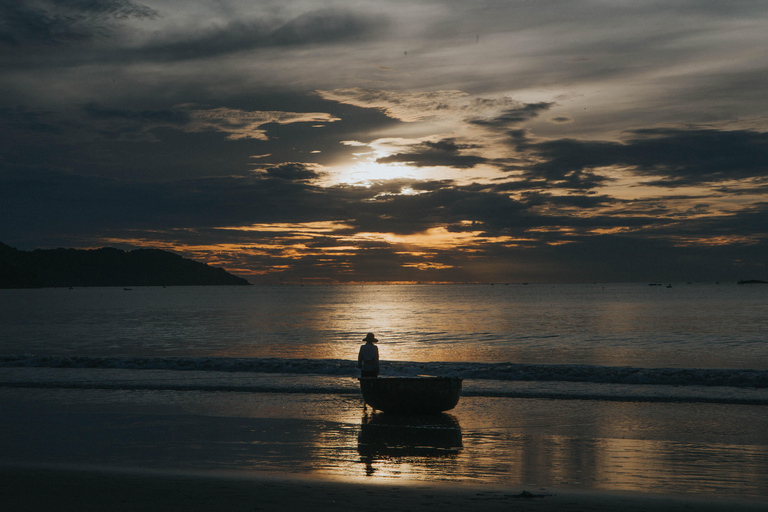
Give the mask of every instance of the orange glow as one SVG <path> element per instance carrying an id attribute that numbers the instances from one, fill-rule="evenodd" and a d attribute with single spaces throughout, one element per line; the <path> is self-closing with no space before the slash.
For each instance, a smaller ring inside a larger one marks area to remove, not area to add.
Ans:
<path id="1" fill-rule="evenodd" d="M 421 233 L 407 235 L 366 232 L 349 234 L 350 226 L 342 222 L 326 222 L 257 224 L 249 226 L 235 226 L 218 228 L 228 232 L 236 231 L 256 235 L 254 241 L 208 245 L 173 243 L 158 244 L 155 240 L 137 239 L 109 239 L 107 243 L 140 247 L 150 247 L 173 251 L 194 259 L 243 275 L 265 276 L 282 274 L 293 269 L 297 263 L 306 258 L 314 258 L 311 263 L 314 267 L 329 266 L 341 274 L 355 272 L 354 266 L 343 258 L 354 256 L 372 244 L 379 247 L 390 247 L 394 252 L 407 258 L 400 266 L 424 271 L 449 269 L 455 266 L 443 262 L 431 261 L 439 250 L 457 250 L 467 253 L 478 252 L 477 246 L 489 244 L 516 245 L 520 240 L 509 237 L 483 237 L 481 231 L 450 232 L 447 227 L 435 227 Z M 269 266 L 255 266 L 251 268 L 244 262 L 250 257 L 267 258 L 273 261 Z M 469 226 L 472 222 L 466 221 L 462 225 Z M 257 237 L 260 232 L 268 236 Z"/>
<path id="2" fill-rule="evenodd" d="M 463 248 L 468 249 L 478 244 L 487 243 L 506 243 L 518 241 L 511 237 L 488 237 L 480 236 L 483 231 L 451 232 L 445 227 L 439 227 L 431 228 L 421 233 L 402 235 L 390 233 L 370 233 L 362 232 L 354 235 L 346 240 L 370 240 L 383 241 L 389 244 L 414 248 L 414 251 L 407 251 L 413 255 L 419 249 L 458 249 Z"/>
<path id="3" fill-rule="evenodd" d="M 677 247 L 706 246 L 746 245 L 752 245 L 767 237 L 764 235 L 752 235 L 748 236 L 732 235 L 714 235 L 709 237 L 704 236 L 696 237 L 680 237 L 682 236 L 668 237 L 673 241 L 673 245 Z"/>
<path id="4" fill-rule="evenodd" d="M 329 221 L 321 221 L 317 222 L 297 223 L 282 223 L 256 224 L 249 226 L 244 226 L 222 227 L 216 228 L 222 230 L 245 231 L 270 232 L 274 232 L 327 233 L 342 229 L 350 229 L 353 227 L 341 222 Z"/>
<path id="5" fill-rule="evenodd" d="M 445 264 L 430 262 L 423 262 L 421 263 L 410 263 L 401 265 L 404 267 L 411 267 L 416 268 L 420 270 L 427 270 L 436 269 L 441 270 L 445 269 L 454 268 L 454 266 Z"/>

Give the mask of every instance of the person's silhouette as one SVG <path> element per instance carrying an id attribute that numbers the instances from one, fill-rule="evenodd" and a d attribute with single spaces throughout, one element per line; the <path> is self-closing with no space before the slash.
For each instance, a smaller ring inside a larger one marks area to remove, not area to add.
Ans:
<path id="1" fill-rule="evenodd" d="M 378 341 L 375 337 L 373 333 L 368 333 L 364 339 L 363 339 L 366 343 L 360 347 L 358 358 L 358 367 L 361 371 L 361 377 L 377 377 L 379 373 L 379 357 L 378 348 L 373 343 Z"/>

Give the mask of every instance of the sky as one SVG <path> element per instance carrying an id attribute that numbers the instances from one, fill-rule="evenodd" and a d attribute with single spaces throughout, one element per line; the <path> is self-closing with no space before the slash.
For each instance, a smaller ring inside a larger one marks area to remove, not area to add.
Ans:
<path id="1" fill-rule="evenodd" d="M 18 249 L 69 247 L 159 248 L 222 267 L 256 284 L 392 282 L 662 282 L 768 279 L 768 3 L 751 0 L 455 0 L 265 0 L 0 0 L 0 241 Z"/>

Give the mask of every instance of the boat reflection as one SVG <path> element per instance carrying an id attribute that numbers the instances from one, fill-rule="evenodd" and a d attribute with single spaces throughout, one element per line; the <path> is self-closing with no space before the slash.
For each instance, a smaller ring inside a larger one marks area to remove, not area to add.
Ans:
<path id="1" fill-rule="evenodd" d="M 362 419 L 360 432 L 358 438 L 358 452 L 362 460 L 366 465 L 366 474 L 370 476 L 375 472 L 374 462 L 381 461 L 393 462 L 405 458 L 443 458 L 457 455 L 462 450 L 462 435 L 459 423 L 455 417 L 445 413 L 429 415 L 398 415 L 379 412 L 369 413 L 365 412 Z"/>

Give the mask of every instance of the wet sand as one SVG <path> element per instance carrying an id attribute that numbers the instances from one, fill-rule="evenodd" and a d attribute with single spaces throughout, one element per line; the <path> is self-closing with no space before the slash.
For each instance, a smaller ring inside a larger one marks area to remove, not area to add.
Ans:
<path id="1" fill-rule="evenodd" d="M 495 512 L 512 510 L 550 512 L 620 511 L 625 512 L 644 511 L 665 512 L 766 511 L 768 502 L 711 498 L 701 499 L 678 496 L 567 490 L 464 486 L 453 483 L 440 483 L 412 485 L 372 484 L 269 475 L 204 474 L 151 471 L 132 471 L 96 469 L 49 469 L 0 467 L 0 505 L 5 512 L 55 510 L 61 512 L 106 511 L 183 512 L 216 511 L 239 512 L 298 510 L 327 511 L 347 510 L 443 512 L 450 510 Z"/>
<path id="2" fill-rule="evenodd" d="M 403 428 L 373 414 L 366 421 L 358 397 L 293 393 L 225 393 L 124 391 L 65 389 L 0 389 L 0 468 L 42 467 L 63 468 L 111 467 L 124 473 L 153 471 L 161 478 L 183 471 L 228 472 L 234 481 L 256 473 L 363 483 L 374 489 L 445 482 L 499 486 L 504 495 L 558 488 L 557 496 L 610 492 L 633 493 L 637 496 L 733 497 L 760 500 L 768 511 L 766 421 L 764 407 L 709 404 L 642 404 L 587 401 L 524 400 L 465 397 L 439 430 Z M 517 504 L 525 498 L 499 500 Z M 45 498 L 28 491 L 36 500 Z M 553 502 L 549 497 L 534 502 Z"/>

